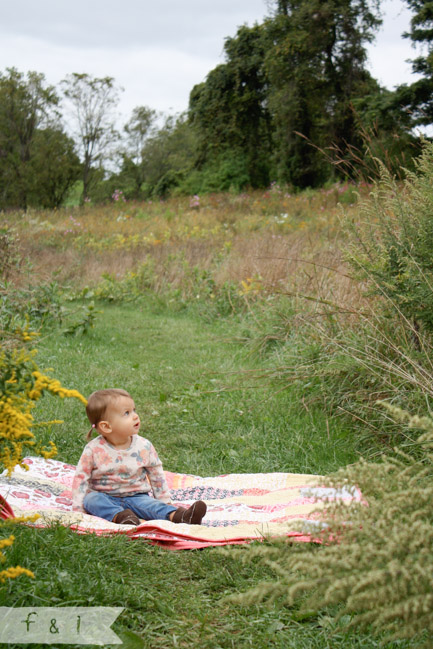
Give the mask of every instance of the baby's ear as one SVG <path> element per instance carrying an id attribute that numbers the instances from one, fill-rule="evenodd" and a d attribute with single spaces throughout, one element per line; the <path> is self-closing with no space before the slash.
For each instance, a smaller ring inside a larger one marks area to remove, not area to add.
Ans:
<path id="1" fill-rule="evenodd" d="M 108 421 L 103 420 L 98 423 L 96 427 L 98 431 L 99 432 L 103 435 L 107 435 L 111 433 L 112 431 L 111 426 Z"/>

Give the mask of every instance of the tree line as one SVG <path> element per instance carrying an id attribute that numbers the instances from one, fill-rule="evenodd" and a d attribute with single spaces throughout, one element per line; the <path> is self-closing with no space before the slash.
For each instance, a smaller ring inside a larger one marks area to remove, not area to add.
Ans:
<path id="1" fill-rule="evenodd" d="M 12 68 L 0 74 L 0 208 L 59 207 L 78 182 L 82 201 L 106 201 L 117 188 L 129 199 L 142 199 L 174 193 L 195 193 L 265 187 L 273 181 L 295 188 L 316 187 L 346 176 L 372 173 L 378 157 L 393 169 L 409 166 L 421 147 L 415 128 L 433 124 L 433 1 L 405 0 L 412 12 L 410 31 L 402 36 L 423 47 L 422 53 L 411 62 L 418 80 L 390 91 L 380 86 L 367 69 L 366 45 L 373 40 L 381 23 L 380 0 L 275 0 L 269 3 L 269 14 L 261 24 L 240 27 L 235 35 L 224 40 L 225 62 L 211 70 L 204 81 L 192 88 L 187 112 L 164 118 L 148 106 L 137 106 L 120 132 L 116 128 L 115 111 L 121 91 L 112 77 L 99 78 L 76 73 L 67 76 L 57 89 L 47 84 L 44 75 L 33 71 L 26 74 Z"/>

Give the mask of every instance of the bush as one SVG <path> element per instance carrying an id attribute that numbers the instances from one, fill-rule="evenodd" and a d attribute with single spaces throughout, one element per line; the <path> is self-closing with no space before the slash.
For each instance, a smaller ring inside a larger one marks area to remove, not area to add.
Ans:
<path id="1" fill-rule="evenodd" d="M 179 181 L 179 193 L 194 194 L 200 194 L 212 192 L 231 191 L 240 191 L 250 184 L 247 159 L 244 155 L 238 152 L 226 152 L 206 163 L 202 169 L 190 171 L 183 180 Z"/>
<path id="2" fill-rule="evenodd" d="M 392 447 L 397 441 L 410 452 L 414 449 L 413 432 L 395 423 L 376 403 L 379 398 L 402 404 L 415 412 L 422 412 L 433 397 L 433 374 L 430 360 L 433 350 L 430 341 L 421 335 L 422 349 L 418 349 L 408 335 L 406 323 L 394 313 L 383 314 L 386 304 L 376 302 L 368 308 L 367 302 L 356 312 L 344 313 L 344 307 L 319 298 L 308 300 L 310 308 L 293 299 L 283 299 L 279 297 L 257 317 L 248 343 L 254 353 L 268 355 L 267 368 L 256 373 L 258 380 L 271 380 L 280 389 L 290 388 L 292 395 L 295 391 L 306 409 L 318 405 L 329 418 L 343 418 L 352 435 L 356 435 L 359 447 L 366 456 L 376 454 L 381 447 Z"/>
<path id="3" fill-rule="evenodd" d="M 19 268 L 22 260 L 18 248 L 18 236 L 6 226 L 0 229 L 0 278 L 3 280 L 8 280 L 13 271 Z"/>
<path id="4" fill-rule="evenodd" d="M 95 299 L 118 303 L 136 300 L 148 293 L 153 287 L 155 279 L 153 259 L 149 257 L 148 259 L 137 267 L 135 271 L 128 271 L 123 277 L 118 278 L 108 273 L 104 273 L 98 284 L 92 288 L 86 287 L 75 294 L 74 299 Z"/>
<path id="5" fill-rule="evenodd" d="M 361 222 L 349 224 L 355 239 L 348 252 L 348 259 L 363 280 L 368 279 L 372 292 L 388 297 L 395 310 L 404 316 L 417 333 L 420 327 L 429 333 L 433 332 L 433 144 L 426 144 L 420 157 L 415 163 L 416 171 L 407 173 L 403 186 L 399 185 L 383 166 L 381 179 L 368 201 L 361 205 Z"/>
<path id="6" fill-rule="evenodd" d="M 326 485 L 341 490 L 357 484 L 365 501 L 348 504 L 326 501 L 326 513 L 320 517 L 325 524 L 323 532 L 316 534 L 323 547 L 303 543 L 297 544 L 285 543 L 256 548 L 252 552 L 272 567 L 277 578 L 237 597 L 242 604 L 281 598 L 290 606 L 296 605 L 295 617 L 302 615 L 315 615 L 324 610 L 341 618 L 345 615 L 349 627 L 371 628 L 378 633 L 386 632 L 387 639 L 409 638 L 415 641 L 433 633 L 433 596 L 431 590 L 433 575 L 433 485 L 432 481 L 433 463 L 433 419 L 412 417 L 406 412 L 388 405 L 390 413 L 408 426 L 426 431 L 417 440 L 423 456 L 417 460 L 399 451 L 397 457 L 387 456 L 380 462 L 370 463 L 363 461 L 341 470 L 334 476 L 325 481 Z M 310 525 L 305 532 L 314 533 Z"/>
<path id="7" fill-rule="evenodd" d="M 0 351 L 0 470 L 6 469 L 10 475 L 16 465 L 26 468 L 23 459 L 26 454 L 36 454 L 48 458 L 53 457 L 57 451 L 55 446 L 51 441 L 48 448 L 38 444 L 32 429 L 35 424 L 32 413 L 35 404 L 45 392 L 62 397 L 75 397 L 86 403 L 85 398 L 77 391 L 63 388 L 60 382 L 43 374 L 34 361 L 35 351 L 27 348 L 38 335 L 27 326 L 23 328 L 17 328 L 13 334 L 2 331 Z M 34 577 L 33 572 L 16 565 L 0 571 L 0 583 L 24 575 Z M 0 562 L 4 561 L 5 557 L 1 550 L 13 543 L 14 537 L 0 539 Z M 5 522 L 0 515 L 1 527 L 22 521 L 22 519 L 11 519 Z M 0 514 L 3 514 L 3 503 L 0 497 Z M 50 424 L 59 422 L 45 422 Z"/>

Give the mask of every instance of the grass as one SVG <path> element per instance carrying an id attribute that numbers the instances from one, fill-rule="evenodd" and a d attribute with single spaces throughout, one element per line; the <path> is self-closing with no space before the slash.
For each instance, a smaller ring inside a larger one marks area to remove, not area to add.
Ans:
<path id="1" fill-rule="evenodd" d="M 0 225 L 17 240 L 20 253 L 26 261 L 28 273 L 10 273 L 15 285 L 29 281 L 38 284 L 49 281 L 54 274 L 61 283 L 73 282 L 74 286 L 95 286 L 106 273 L 117 279 L 129 272 L 137 272 L 145 265 L 148 270 L 148 286 L 158 292 L 176 289 L 190 297 L 198 292 L 197 274 L 206 276 L 218 288 L 229 282 L 240 288 L 242 282 L 257 277 L 264 288 L 310 293 L 325 284 L 343 299 L 360 299 L 359 293 L 351 283 L 329 270 L 330 266 L 341 272 L 344 266 L 340 251 L 342 233 L 339 221 L 342 204 L 351 214 L 357 207 L 344 202 L 346 194 L 354 189 L 336 185 L 328 189 L 314 192 L 308 191 L 292 196 L 275 186 L 271 191 L 236 195 L 211 195 L 201 198 L 199 209 L 190 208 L 188 199 L 172 199 L 166 202 L 146 203 L 126 203 L 42 212 L 10 213 L 2 215 Z"/>
<path id="2" fill-rule="evenodd" d="M 276 394 L 272 385 L 253 384 L 250 390 L 239 383 L 239 372 L 259 367 L 262 361 L 249 356 L 244 346 L 236 341 L 236 333 L 244 333 L 251 323 L 249 315 L 205 322 L 192 310 L 174 312 L 142 302 L 138 305 L 105 305 L 96 327 L 88 336 L 67 338 L 53 333 L 41 343 L 38 363 L 44 367 L 58 366 L 57 376 L 64 385 L 72 385 L 86 395 L 96 389 L 124 385 L 133 395 L 143 419 L 142 432 L 154 440 L 168 470 L 210 475 L 231 472 L 256 472 L 283 471 L 316 473 L 332 471 L 356 458 L 356 441 L 350 438 L 338 420 L 330 425 L 320 410 L 303 406 L 297 392 Z M 77 412 L 77 404 L 46 397 L 40 408 L 41 420 L 64 418 L 66 423 L 50 432 L 51 437 L 59 447 L 61 461 L 77 462 L 82 449 L 82 439 L 77 430 L 86 432 L 88 425 L 84 411 Z M 203 453 L 203 444 L 211 444 L 209 452 Z"/>
<path id="3" fill-rule="evenodd" d="M 362 214 L 353 202 L 353 187 L 336 187 L 290 196 L 277 186 L 267 192 L 201 196 L 199 209 L 192 209 L 187 198 L 164 202 L 116 204 L 55 211 L 2 214 L 3 276 L 11 282 L 3 287 L 2 318 L 11 323 L 27 310 L 34 322 L 45 322 L 37 361 L 64 384 L 87 395 L 95 389 L 112 386 L 125 387 L 134 397 L 142 419 L 142 434 L 153 441 L 167 470 L 207 475 L 280 471 L 327 474 L 363 455 L 377 456 L 398 439 L 394 424 L 374 412 L 377 397 L 422 407 L 430 395 L 431 377 L 401 322 L 380 309 L 376 298 L 365 297 L 366 283 L 353 280 L 340 251 L 347 238 L 338 220 L 342 205 L 356 223 Z M 304 619 L 280 602 L 243 607 L 227 600 L 227 596 L 242 592 L 265 580 L 275 580 L 275 574 L 256 558 L 244 564 L 245 548 L 173 553 L 122 538 L 81 537 L 59 527 L 38 531 L 19 526 L 14 545 L 7 550 L 7 565 L 20 564 L 35 571 L 35 581 L 23 577 L 0 587 L 0 606 L 96 604 L 126 606 L 115 627 L 127 648 L 264 647 L 335 649 L 380 646 L 376 636 L 345 631 L 348 618 L 335 622 L 335 608 Z M 56 442 L 60 460 L 76 464 L 89 426 L 81 405 L 45 396 L 34 413 L 39 420 L 64 419 L 63 424 L 39 434 Z M 91 299 L 96 301 L 96 327 L 83 336 L 63 336 L 66 326 L 73 331 L 77 317 L 90 322 Z M 401 641 L 382 645 L 390 649 L 417 647 L 416 643 Z"/>
<path id="4" fill-rule="evenodd" d="M 66 337 L 54 330 L 41 341 L 38 361 L 41 367 L 56 367 L 56 376 L 65 386 L 77 388 L 86 395 L 95 389 L 122 385 L 134 395 L 142 420 L 142 433 L 153 441 L 167 470 L 213 475 L 230 472 L 255 472 L 282 471 L 326 473 L 355 460 L 359 447 L 340 421 L 327 421 L 320 409 L 303 407 L 297 387 L 277 393 L 270 383 L 247 389 L 238 381 L 239 371 L 257 368 L 267 361 L 248 355 L 245 346 L 238 342 L 253 325 L 250 314 L 204 321 L 196 307 L 177 312 L 153 300 L 120 306 L 104 305 L 96 326 L 86 337 Z M 17 542 L 7 551 L 8 565 L 20 564 L 35 571 L 36 579 L 19 578 L 0 587 L 0 606 L 98 605 L 126 607 L 113 629 L 123 638 L 125 648 L 261 648 L 326 649 L 379 647 L 379 641 L 367 635 L 352 635 L 344 630 L 345 619 L 338 624 L 327 614 L 297 621 L 295 612 L 277 603 L 244 607 L 229 602 L 226 597 L 246 590 L 261 581 L 275 577 L 264 565 L 254 560 L 244 564 L 235 549 L 171 552 L 118 536 L 114 538 L 79 536 L 59 526 L 39 531 L 19 526 L 14 532 Z M 38 403 L 37 417 L 43 420 L 61 417 L 66 422 L 51 431 L 50 437 L 58 444 L 59 459 L 73 463 L 79 459 L 88 425 L 83 409 L 75 403 L 46 397 Z M 415 646 L 400 642 L 385 645 L 390 648 Z"/>

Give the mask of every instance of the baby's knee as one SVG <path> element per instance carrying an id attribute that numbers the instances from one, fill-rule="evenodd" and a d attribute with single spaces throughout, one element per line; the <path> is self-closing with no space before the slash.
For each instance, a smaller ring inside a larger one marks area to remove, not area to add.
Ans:
<path id="1" fill-rule="evenodd" d="M 96 492 L 92 491 L 90 491 L 85 495 L 83 503 L 85 507 L 87 503 L 90 504 L 100 499 L 100 494 Z"/>
<path id="2" fill-rule="evenodd" d="M 86 509 L 89 513 L 93 513 L 94 509 L 100 506 L 105 504 L 106 500 L 105 494 L 98 492 L 94 491 L 90 491 L 85 495 L 83 503 L 84 509 Z"/>

